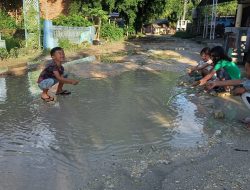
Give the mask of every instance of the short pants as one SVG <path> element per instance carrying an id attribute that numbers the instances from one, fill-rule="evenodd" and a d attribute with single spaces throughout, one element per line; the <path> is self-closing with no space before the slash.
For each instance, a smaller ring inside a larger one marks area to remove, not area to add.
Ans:
<path id="1" fill-rule="evenodd" d="M 38 82 L 38 86 L 41 90 L 45 90 L 50 88 L 57 83 L 58 83 L 58 80 L 54 78 L 50 78 L 42 80 L 39 84 Z M 63 77 L 66 78 L 69 76 L 66 74 L 64 74 Z"/>
<path id="2" fill-rule="evenodd" d="M 231 78 L 229 74 L 224 70 L 226 69 L 219 69 L 221 70 L 217 71 L 217 78 L 219 78 L 221 80 L 231 80 Z"/>
<path id="3" fill-rule="evenodd" d="M 250 92 L 250 80 L 246 80 L 242 83 L 243 87 L 247 90 L 246 91 Z"/>
<path id="4" fill-rule="evenodd" d="M 58 80 L 57 80 L 53 78 L 50 78 L 42 80 L 39 84 L 38 82 L 38 87 L 42 90 L 49 89 L 50 88 L 57 83 L 58 83 Z"/>

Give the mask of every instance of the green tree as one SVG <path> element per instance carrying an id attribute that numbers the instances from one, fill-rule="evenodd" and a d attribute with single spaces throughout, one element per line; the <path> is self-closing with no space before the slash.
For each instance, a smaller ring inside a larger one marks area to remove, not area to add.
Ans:
<path id="1" fill-rule="evenodd" d="M 140 31 L 142 28 L 143 23 L 146 23 L 151 22 L 161 17 L 161 16 L 165 9 L 166 5 L 166 1 L 164 0 L 154 0 L 156 1 L 149 0 L 145 0 L 140 2 L 139 3 L 137 14 L 137 16 L 135 20 L 135 25 L 136 31 Z M 138 16 L 139 15 L 141 16 Z"/>
<path id="2" fill-rule="evenodd" d="M 53 20 L 53 24 L 59 26 L 65 26 L 82 27 L 87 27 L 92 25 L 92 23 L 86 19 L 85 19 L 83 15 L 79 14 L 71 14 L 69 15 L 61 15 L 55 19 Z"/>
<path id="3" fill-rule="evenodd" d="M 172 21 L 176 22 L 178 18 L 180 18 L 182 15 L 183 10 L 184 2 L 183 0 L 169 0 L 166 2 L 166 6 L 162 16 L 166 18 L 169 18 L 170 21 Z"/>
<path id="4" fill-rule="evenodd" d="M 224 3 L 218 4 L 217 11 L 217 15 L 220 16 L 228 16 L 235 15 L 237 7 L 237 1 L 235 0 L 233 1 L 232 1 Z"/>
<path id="5" fill-rule="evenodd" d="M 231 16 L 236 14 L 237 5 L 237 1 L 235 0 L 232 1 L 224 3 L 221 3 L 217 5 L 217 16 Z M 212 6 L 211 5 L 207 6 L 202 7 L 201 13 L 202 11 L 203 17 L 206 14 L 210 15 L 212 10 Z"/>
<path id="6" fill-rule="evenodd" d="M 16 25 L 15 20 L 4 11 L 0 9 L 0 29 L 11 29 L 16 28 Z"/>
<path id="7" fill-rule="evenodd" d="M 107 12 L 102 10 L 103 9 L 97 8 L 94 8 L 90 9 L 83 9 L 85 13 L 85 15 L 87 15 L 93 19 L 91 20 L 95 22 L 97 26 L 96 39 L 99 40 L 100 36 L 102 21 L 106 21 L 108 20 L 108 16 Z"/>
<path id="8" fill-rule="evenodd" d="M 160 17 L 164 11 L 167 5 L 165 0 L 111 0 L 74 0 L 74 2 L 78 2 L 79 10 L 84 12 L 85 9 L 89 10 L 94 9 L 106 11 L 108 13 L 115 11 L 119 12 L 120 16 L 124 19 L 127 29 L 127 30 L 132 31 L 135 29 L 136 31 L 140 31 L 143 23 L 149 22 Z M 177 8 L 173 6 L 172 7 L 174 11 Z"/>

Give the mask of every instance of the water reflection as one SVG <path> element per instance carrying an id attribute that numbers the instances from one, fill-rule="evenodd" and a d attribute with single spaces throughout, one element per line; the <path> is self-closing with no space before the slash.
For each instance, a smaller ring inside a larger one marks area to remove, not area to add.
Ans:
<path id="1" fill-rule="evenodd" d="M 37 71 L 29 72 L 28 74 L 29 90 L 32 95 L 36 95 L 41 93 L 41 91 L 38 86 L 37 84 L 37 80 L 39 76 L 41 71 L 39 70 Z"/>
<path id="2" fill-rule="evenodd" d="M 194 144 L 202 140 L 204 140 L 203 128 L 204 124 L 204 118 L 198 118 L 196 114 L 198 110 L 197 109 L 197 105 L 196 105 L 188 100 L 185 96 L 185 94 L 181 94 L 179 95 L 178 95 L 175 102 L 175 106 L 177 107 L 178 114 L 175 120 L 174 119 L 174 124 L 176 127 L 177 134 L 175 135 L 173 141 L 172 139 L 172 143 L 176 145 L 183 146 L 187 145 Z"/>

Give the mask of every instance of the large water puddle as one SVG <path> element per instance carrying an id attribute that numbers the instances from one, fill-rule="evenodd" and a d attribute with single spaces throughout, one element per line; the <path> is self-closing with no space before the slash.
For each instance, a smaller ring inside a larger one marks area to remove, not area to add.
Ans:
<path id="1" fill-rule="evenodd" d="M 182 94 L 175 97 L 170 105 L 165 104 L 177 90 L 176 81 L 178 74 L 169 72 L 155 73 L 140 71 L 122 73 L 122 75 L 101 80 L 93 80 L 81 79 L 79 85 L 64 87 L 72 91 L 72 95 L 65 97 L 58 97 L 55 103 L 49 104 L 42 101 L 39 96 L 40 92 L 36 84 L 38 72 L 31 72 L 24 76 L 0 78 L 0 117 L 1 121 L 0 128 L 0 189 L 10 190 L 17 189 L 23 190 L 46 189 L 126 189 L 115 186 L 122 181 L 130 184 L 130 189 L 138 189 L 138 185 L 135 179 L 139 177 L 148 166 L 161 160 L 167 160 L 166 156 L 172 147 L 179 146 L 191 147 L 206 142 L 206 134 L 202 131 L 205 119 L 197 114 L 197 107 Z"/>

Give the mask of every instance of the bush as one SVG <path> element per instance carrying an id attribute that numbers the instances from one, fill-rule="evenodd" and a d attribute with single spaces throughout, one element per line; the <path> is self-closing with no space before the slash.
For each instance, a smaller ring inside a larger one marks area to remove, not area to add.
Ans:
<path id="1" fill-rule="evenodd" d="M 59 39 L 58 45 L 66 50 L 74 51 L 78 51 L 83 48 L 87 47 L 89 44 L 88 42 L 82 42 L 81 44 L 77 44 L 70 42 L 70 40 L 64 38 L 60 38 L 62 39 Z"/>
<path id="2" fill-rule="evenodd" d="M 30 54 L 31 52 L 32 51 L 28 48 L 24 47 L 19 49 L 18 50 L 18 54 L 22 56 L 26 56 Z"/>
<path id="3" fill-rule="evenodd" d="M 19 50 L 16 46 L 15 48 L 11 49 L 9 53 L 9 56 L 13 58 L 18 58 L 19 54 Z"/>
<path id="4" fill-rule="evenodd" d="M 192 38 L 195 36 L 193 34 L 183 31 L 179 31 L 175 33 L 174 36 L 175 37 L 183 38 L 184 39 Z"/>
<path id="5" fill-rule="evenodd" d="M 9 55 L 7 50 L 4 48 L 0 48 L 0 59 L 2 60 L 7 59 Z"/>
<path id="6" fill-rule="evenodd" d="M 64 38 L 60 39 L 59 38 L 58 45 L 59 43 L 59 47 L 61 47 L 65 49 L 71 49 L 69 48 L 73 45 L 72 44 L 68 39 L 62 39 Z"/>
<path id="7" fill-rule="evenodd" d="M 75 14 L 71 14 L 73 15 L 69 15 L 65 16 L 66 15 L 61 15 L 55 19 L 53 20 L 53 24 L 59 26 L 64 26 L 81 27 L 87 27 L 92 25 L 92 23 L 88 21 L 88 20 L 83 17 L 83 15 Z"/>
<path id="8" fill-rule="evenodd" d="M 176 29 L 176 22 L 170 22 L 169 25 L 170 28 L 172 29 Z"/>
<path id="9" fill-rule="evenodd" d="M 19 48 L 23 46 L 24 42 L 25 41 L 18 38 L 15 38 L 11 36 L 6 36 L 2 38 L 5 40 L 6 44 L 6 48 L 9 52 L 12 48 Z"/>
<path id="10" fill-rule="evenodd" d="M 133 26 L 129 26 L 125 28 L 125 33 L 129 35 L 128 36 L 129 38 L 135 36 L 136 34 L 135 28 Z"/>
<path id="11" fill-rule="evenodd" d="M 0 28 L 5 29 L 11 29 L 16 28 L 16 24 L 14 19 L 7 14 L 7 13 L 0 9 Z"/>
<path id="12" fill-rule="evenodd" d="M 115 41 L 118 40 L 123 39 L 124 35 L 124 31 L 123 29 L 118 27 L 114 24 L 107 24 L 109 23 L 105 24 L 101 27 L 101 37 L 107 39 L 111 41 Z"/>

